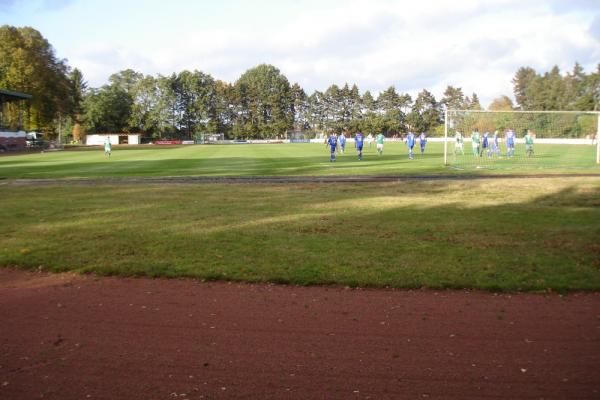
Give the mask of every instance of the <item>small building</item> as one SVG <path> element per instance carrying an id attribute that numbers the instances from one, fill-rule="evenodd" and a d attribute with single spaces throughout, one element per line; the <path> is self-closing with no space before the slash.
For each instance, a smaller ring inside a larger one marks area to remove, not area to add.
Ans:
<path id="1" fill-rule="evenodd" d="M 11 151 L 24 151 L 27 145 L 27 136 L 26 132 L 22 130 L 22 119 L 21 110 L 19 110 L 19 118 L 17 130 L 10 130 L 6 124 L 4 113 L 4 105 L 10 102 L 24 101 L 32 98 L 32 95 L 1 89 L 0 90 L 0 152 Z"/>
<path id="2" fill-rule="evenodd" d="M 140 144 L 140 134 L 122 133 L 107 133 L 103 134 L 88 134 L 86 137 L 86 145 L 94 146 L 103 145 L 108 137 L 112 145 L 136 145 Z"/>

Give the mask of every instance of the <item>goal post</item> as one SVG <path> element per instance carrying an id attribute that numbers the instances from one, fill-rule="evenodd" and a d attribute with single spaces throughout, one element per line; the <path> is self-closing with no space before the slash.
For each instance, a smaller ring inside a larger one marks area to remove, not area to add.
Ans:
<path id="1" fill-rule="evenodd" d="M 448 110 L 445 110 L 444 115 L 444 165 L 448 166 L 448 156 L 447 158 L 448 150 Z"/>
<path id="2" fill-rule="evenodd" d="M 600 115 L 597 115 L 597 129 L 595 138 L 596 142 L 596 162 L 599 166 L 600 164 Z"/>
<path id="3" fill-rule="evenodd" d="M 554 168 L 598 168 L 600 162 L 600 112 L 590 111 L 494 111 L 472 110 L 446 110 L 444 128 L 444 164 L 451 167 L 462 168 L 516 169 L 526 166 L 533 169 Z"/>

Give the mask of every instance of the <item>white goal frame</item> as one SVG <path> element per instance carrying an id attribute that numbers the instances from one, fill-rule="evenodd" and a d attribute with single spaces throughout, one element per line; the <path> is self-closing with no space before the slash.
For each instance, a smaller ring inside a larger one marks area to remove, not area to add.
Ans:
<path id="1" fill-rule="evenodd" d="M 558 114 L 566 114 L 570 113 L 575 114 L 587 114 L 596 115 L 597 122 L 596 137 L 596 164 L 600 164 L 600 111 L 558 111 L 554 110 L 550 111 L 544 110 L 531 111 L 511 110 L 494 111 L 484 110 L 469 110 L 451 109 L 449 110 L 445 110 L 444 115 L 444 165 L 448 167 L 448 113 L 451 112 L 461 113 L 459 112 L 472 113 L 545 113 L 549 114 L 553 113 Z"/>

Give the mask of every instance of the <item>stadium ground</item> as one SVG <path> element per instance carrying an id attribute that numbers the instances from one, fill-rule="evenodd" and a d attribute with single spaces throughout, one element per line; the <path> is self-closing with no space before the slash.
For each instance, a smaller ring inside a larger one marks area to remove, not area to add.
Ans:
<path id="1" fill-rule="evenodd" d="M 504 398 L 509 399 L 597 399 L 600 395 L 599 294 L 495 294 L 467 291 L 406 291 L 283 286 L 258 284 L 204 283 L 192 280 L 134 279 L 99 278 L 69 274 L 28 273 L 2 268 L 0 272 L 0 398 L 13 399 L 227 399 L 231 398 L 290 399 L 393 399 L 405 398 L 446 399 Z"/>
<path id="2" fill-rule="evenodd" d="M 414 160 L 409 160 L 406 151 L 406 146 L 400 142 L 390 142 L 385 145 L 384 157 L 379 157 L 374 146 L 365 148 L 363 161 L 358 161 L 354 149 L 350 146 L 344 155 L 340 155 L 335 163 L 329 163 L 329 152 L 324 145 L 310 144 L 167 146 L 116 147 L 110 159 L 105 158 L 102 149 L 96 148 L 67 151 L 5 156 L 0 157 L 0 178 L 11 179 L 68 178 L 154 177 L 177 176 L 364 176 L 433 175 L 459 176 L 465 173 L 476 174 L 506 174 L 573 173 L 600 174 L 600 168 L 595 162 L 595 146 L 573 145 L 538 145 L 536 157 L 531 159 L 521 157 L 491 161 L 485 157 L 480 158 L 470 155 L 450 157 L 453 168 L 443 166 L 443 148 L 441 143 L 429 143 L 424 156 L 417 154 Z M 517 155 L 524 153 L 524 149 L 517 145 Z"/>
<path id="3" fill-rule="evenodd" d="M 352 154 L 332 165 L 324 148 L 316 145 L 224 146 L 117 149 L 108 161 L 99 149 L 0 157 L 0 257 L 0 373 L 0 398 L 90 399 L 325 398 L 598 398 L 600 369 L 598 321 L 600 278 L 600 170 L 596 166 L 527 168 L 480 171 L 442 168 L 440 151 L 409 162 L 399 142 L 379 160 L 372 150 L 360 164 Z M 128 276 L 164 277 L 197 279 L 133 279 Z M 84 274 L 49 274 L 45 271 L 72 271 Z"/>
<path id="4" fill-rule="evenodd" d="M 213 280 L 406 288 L 470 288 L 501 291 L 571 291 L 600 289 L 600 247 L 597 240 L 600 224 L 600 179 L 595 177 L 453 180 L 412 180 L 392 182 L 319 184 L 315 183 L 246 185 L 234 184 L 136 184 L 70 185 L 63 182 L 40 185 L 0 184 L 3 192 L 0 233 L 0 265 L 52 271 L 75 271 L 102 275 L 184 277 Z"/>

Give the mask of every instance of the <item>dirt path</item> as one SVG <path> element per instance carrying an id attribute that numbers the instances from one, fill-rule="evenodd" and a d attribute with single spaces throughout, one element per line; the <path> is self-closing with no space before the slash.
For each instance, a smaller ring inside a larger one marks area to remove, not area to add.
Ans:
<path id="1" fill-rule="evenodd" d="M 402 291 L 216 283 L 205 283 L 189 280 L 97 278 L 89 276 L 36 274 L 0 269 L 0 399 L 226 399 L 230 398 L 293 399 L 505 398 L 509 399 L 600 398 L 600 294 L 542 295 L 525 294 L 501 295 L 462 291 Z"/>
<path id="2" fill-rule="evenodd" d="M 0 185 L 22 186 L 45 185 L 84 185 L 113 184 L 249 184 L 288 184 L 311 183 L 377 183 L 407 181 L 444 181 L 506 179 L 556 178 L 585 177 L 600 178 L 600 174 L 569 174 L 562 173 L 558 174 L 500 174 L 492 175 L 482 174 L 474 175 L 470 174 L 452 175 L 402 175 L 376 176 L 372 175 L 356 176 L 184 176 L 162 177 L 130 177 L 108 178 L 96 178 L 18 179 L 4 179 L 0 176 Z"/>

